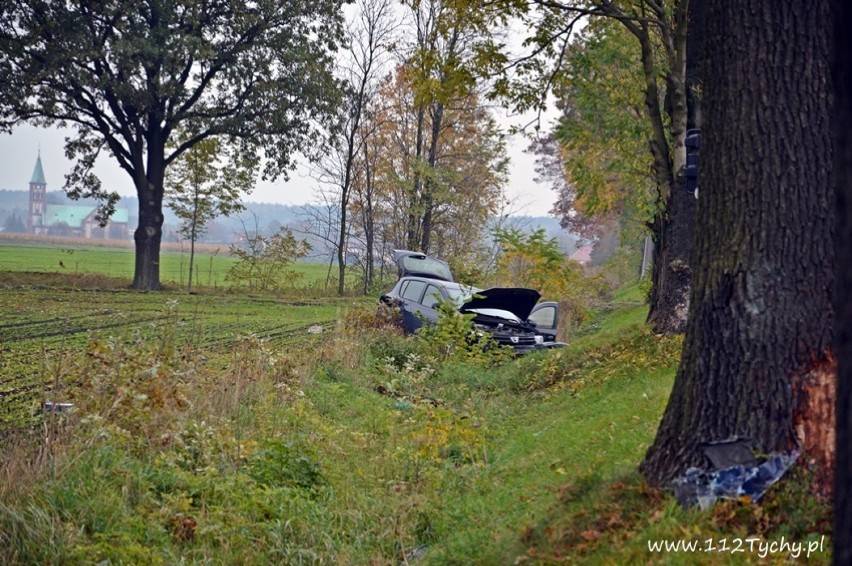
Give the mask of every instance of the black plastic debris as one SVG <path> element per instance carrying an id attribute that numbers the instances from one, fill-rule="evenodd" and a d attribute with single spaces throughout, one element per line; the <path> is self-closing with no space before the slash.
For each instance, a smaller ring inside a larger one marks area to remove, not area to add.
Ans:
<path id="1" fill-rule="evenodd" d="M 707 470 L 689 468 L 684 475 L 673 481 L 674 494 L 679 503 L 686 508 L 697 504 L 703 510 L 708 509 L 718 499 L 728 499 L 758 501 L 774 483 L 779 480 L 799 456 L 798 450 L 788 453 L 776 452 L 759 461 L 755 458 L 746 439 L 732 439 L 724 441 L 704 444 L 702 448 L 714 468 Z"/>
<path id="2" fill-rule="evenodd" d="M 753 454 L 750 440 L 735 437 L 726 440 L 704 443 L 700 444 L 699 447 L 711 463 L 712 469 L 722 469 L 740 465 L 748 467 L 753 467 L 758 465 L 758 461 Z"/>

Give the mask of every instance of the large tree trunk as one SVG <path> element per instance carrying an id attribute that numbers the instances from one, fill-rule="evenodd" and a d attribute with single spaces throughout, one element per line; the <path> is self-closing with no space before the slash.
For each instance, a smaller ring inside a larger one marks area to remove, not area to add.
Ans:
<path id="1" fill-rule="evenodd" d="M 672 165 L 676 176 L 664 211 L 656 217 L 652 229 L 654 236 L 652 283 L 649 304 L 648 322 L 656 332 L 668 334 L 685 332 L 688 315 L 692 273 L 691 269 L 696 207 L 694 195 L 685 191 L 685 180 L 682 173 L 685 157 L 680 157 Z M 678 28 L 673 35 L 670 60 L 683 60 L 685 85 L 672 89 L 675 95 L 672 104 L 672 124 L 679 123 L 685 120 L 685 129 L 700 128 L 700 101 L 698 95 L 701 89 L 700 68 L 703 44 L 701 27 L 703 7 L 703 0 L 682 0 L 677 7 L 682 14 Z M 689 31 L 686 35 L 686 17 L 688 9 Z M 679 127 L 680 137 L 685 138 L 684 127 Z M 674 69 L 671 76 L 680 77 L 681 73 Z M 687 57 L 683 57 L 684 43 Z M 671 79 L 669 84 L 679 82 Z"/>
<path id="2" fill-rule="evenodd" d="M 655 332 L 667 334 L 684 332 L 689 308 L 689 297 L 692 273 L 691 266 L 691 252 L 694 233 L 694 224 L 696 205 L 694 196 L 678 186 L 672 191 L 665 210 L 655 220 L 653 230 L 654 238 L 652 284 L 649 300 L 650 304 L 648 322 Z"/>
<path id="3" fill-rule="evenodd" d="M 163 192 L 161 180 L 158 189 L 144 177 L 137 181 L 137 193 L 139 201 L 139 223 L 134 235 L 136 253 L 135 258 L 135 273 L 132 288 L 138 290 L 161 290 L 159 275 L 160 248 L 164 218 L 162 210 Z"/>
<path id="4" fill-rule="evenodd" d="M 685 198 L 680 190 L 685 154 L 684 144 L 687 116 L 685 81 L 686 63 L 686 37 L 688 1 L 682 0 L 676 4 L 676 16 L 672 24 L 665 22 L 660 23 L 661 38 L 665 46 L 666 63 L 670 66 L 667 77 L 668 136 L 662 111 L 658 80 L 658 64 L 651 26 L 647 21 L 620 20 L 639 41 L 645 82 L 644 99 L 646 112 L 652 128 L 652 137 L 648 145 L 653 159 L 654 176 L 659 193 L 658 204 L 660 209 L 651 226 L 654 241 L 652 281 L 648 322 L 656 332 L 670 334 L 684 331 L 688 309 L 688 302 L 691 277 L 690 260 L 694 223 L 694 203 Z M 622 14 L 620 8 L 609 3 L 607 8 L 614 15 Z"/>
<path id="5" fill-rule="evenodd" d="M 148 118 L 150 126 L 145 136 L 145 161 L 143 167 L 143 155 L 141 145 L 137 147 L 133 157 L 135 169 L 134 182 L 139 202 L 139 223 L 134 235 L 136 249 L 135 272 L 132 288 L 139 290 L 160 290 L 161 286 L 159 277 L 160 257 L 160 249 L 164 216 L 162 210 L 166 164 L 165 159 L 165 145 L 167 137 L 158 127 L 162 118 L 153 111 Z"/>
<path id="6" fill-rule="evenodd" d="M 705 466 L 698 444 L 733 437 L 747 438 L 763 453 L 800 447 L 826 468 L 833 455 L 833 368 L 832 345 L 833 226 L 831 142 L 828 99 L 830 27 L 828 0 L 801 2 L 797 0 L 744 0 L 740 2 L 706 2 L 704 124 L 701 151 L 701 187 L 696 224 L 691 305 L 680 367 L 658 434 L 640 469 L 650 483 L 663 485 L 693 465 Z"/>
<path id="7" fill-rule="evenodd" d="M 838 360 L 837 393 L 837 432 L 836 441 L 837 455 L 835 480 L 834 565 L 852 565 L 852 70 L 848 64 L 852 59 L 852 5 L 846 0 L 835 0 L 833 4 L 835 27 L 834 75 L 836 99 L 836 145 L 835 174 L 837 181 L 837 274 L 835 302 L 837 320 L 836 333 Z"/>

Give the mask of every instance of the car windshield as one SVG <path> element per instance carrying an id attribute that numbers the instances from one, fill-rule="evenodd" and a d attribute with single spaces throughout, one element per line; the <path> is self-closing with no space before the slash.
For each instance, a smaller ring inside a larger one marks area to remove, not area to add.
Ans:
<path id="1" fill-rule="evenodd" d="M 479 289 L 472 287 L 451 287 L 447 286 L 445 288 L 450 299 L 460 306 L 469 300 Z"/>
<path id="2" fill-rule="evenodd" d="M 514 314 L 506 310 L 490 308 L 483 308 L 479 309 L 471 309 L 467 311 L 473 313 L 484 316 L 504 319 L 516 323 L 522 323 L 521 319 Z"/>

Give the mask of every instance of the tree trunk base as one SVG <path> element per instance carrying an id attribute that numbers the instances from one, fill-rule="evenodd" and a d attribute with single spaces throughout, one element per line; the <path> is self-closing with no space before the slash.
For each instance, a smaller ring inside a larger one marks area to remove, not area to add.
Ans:
<path id="1" fill-rule="evenodd" d="M 159 265 L 161 230 L 159 226 L 149 226 L 145 227 L 141 226 L 133 233 L 136 246 L 135 271 L 134 279 L 131 288 L 136 290 L 149 291 L 157 291 L 162 289 L 159 277 Z"/>

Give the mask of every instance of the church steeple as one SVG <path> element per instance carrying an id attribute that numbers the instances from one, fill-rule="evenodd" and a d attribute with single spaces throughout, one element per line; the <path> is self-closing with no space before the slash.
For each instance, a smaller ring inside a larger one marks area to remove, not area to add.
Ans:
<path id="1" fill-rule="evenodd" d="M 32 178 L 30 184 L 46 185 L 46 182 L 43 170 L 39 151 L 36 163 L 33 171 Z"/>
<path id="2" fill-rule="evenodd" d="M 29 186 L 29 204 L 28 227 L 30 233 L 42 233 L 44 229 L 43 224 L 46 202 L 46 182 L 41 161 L 40 148 Z"/>

